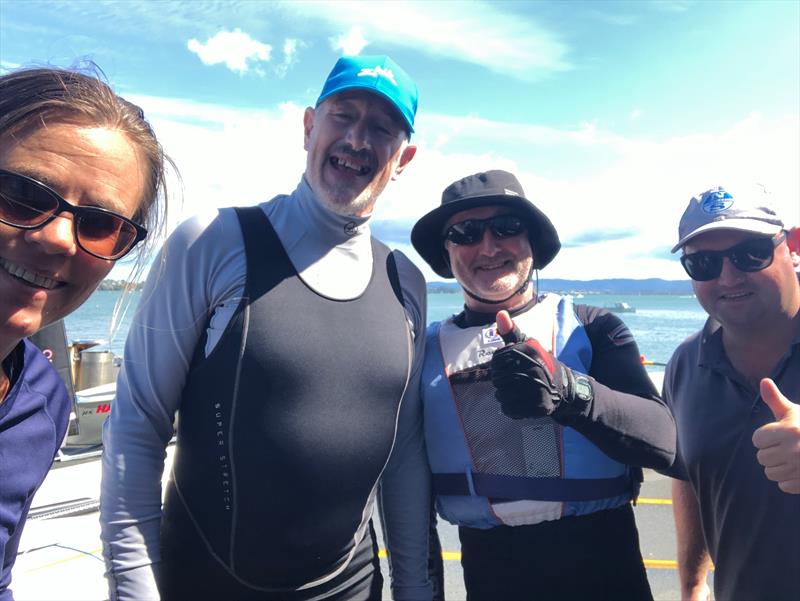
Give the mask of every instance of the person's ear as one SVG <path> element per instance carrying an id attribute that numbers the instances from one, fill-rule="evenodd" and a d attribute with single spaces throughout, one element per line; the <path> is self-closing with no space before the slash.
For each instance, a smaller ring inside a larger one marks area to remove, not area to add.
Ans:
<path id="1" fill-rule="evenodd" d="M 400 159 L 393 173 L 392 180 L 396 179 L 405 168 L 415 155 L 417 150 L 417 146 L 412 144 L 407 144 L 401 153 Z"/>
<path id="2" fill-rule="evenodd" d="M 309 152 L 309 143 L 311 134 L 314 124 L 315 110 L 311 107 L 307 107 L 305 110 L 303 119 L 304 129 L 304 150 Z"/>

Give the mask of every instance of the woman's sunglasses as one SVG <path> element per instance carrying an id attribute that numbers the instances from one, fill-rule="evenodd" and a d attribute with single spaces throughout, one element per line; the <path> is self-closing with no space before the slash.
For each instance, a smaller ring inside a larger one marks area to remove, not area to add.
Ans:
<path id="1" fill-rule="evenodd" d="M 98 207 L 73 206 L 49 187 L 29 177 L 16 173 L 0 169 L 0 222 L 17 228 L 29 230 L 41 228 L 65 211 L 73 215 L 74 236 L 77 244 L 82 250 L 95 257 L 107 260 L 117 260 L 129 252 L 136 244 L 147 236 L 147 231 L 144 227 L 117 213 Z"/>
<path id="2" fill-rule="evenodd" d="M 782 232 L 780 236 L 775 238 L 761 237 L 750 239 L 735 245 L 725 250 L 712 251 L 708 250 L 683 255 L 680 260 L 687 274 L 695 281 L 709 281 L 720 276 L 723 264 L 723 260 L 726 256 L 736 268 L 743 272 L 754 272 L 762 270 L 770 266 L 773 262 L 774 250 L 786 237 L 786 233 Z"/>
<path id="3" fill-rule="evenodd" d="M 443 238 L 457 245 L 473 245 L 479 243 L 482 239 L 487 226 L 496 238 L 503 239 L 519 235 L 526 230 L 525 223 L 519 217 L 512 215 L 498 215 L 485 219 L 469 219 L 452 225 L 445 230 Z"/>

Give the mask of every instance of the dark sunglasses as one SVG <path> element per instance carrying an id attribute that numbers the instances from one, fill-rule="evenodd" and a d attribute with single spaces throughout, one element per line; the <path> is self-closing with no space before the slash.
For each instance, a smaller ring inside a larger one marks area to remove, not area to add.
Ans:
<path id="1" fill-rule="evenodd" d="M 117 213 L 98 207 L 73 206 L 49 187 L 27 176 L 0 169 L 0 222 L 20 229 L 33 230 L 43 227 L 64 211 L 73 214 L 73 231 L 77 245 L 84 251 L 97 258 L 108 260 L 117 260 L 129 252 L 136 244 L 147 236 L 147 231 L 144 227 Z"/>
<path id="2" fill-rule="evenodd" d="M 482 239 L 487 226 L 496 238 L 503 239 L 516 236 L 526 231 L 525 223 L 519 217 L 512 215 L 498 215 L 485 219 L 469 219 L 452 225 L 445 230 L 443 238 L 457 245 L 473 245 L 479 243 Z"/>
<path id="3" fill-rule="evenodd" d="M 754 272 L 762 270 L 773 264 L 774 250 L 786 237 L 786 233 L 782 232 L 777 238 L 760 237 L 744 241 L 725 250 L 714 251 L 708 250 L 683 255 L 680 260 L 687 274 L 695 281 L 709 281 L 720 276 L 723 264 L 723 260 L 726 256 L 736 268 L 743 272 Z"/>

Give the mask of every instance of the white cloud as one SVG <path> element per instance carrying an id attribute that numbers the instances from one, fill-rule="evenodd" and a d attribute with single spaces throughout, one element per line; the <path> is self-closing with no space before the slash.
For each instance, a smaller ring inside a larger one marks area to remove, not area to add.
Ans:
<path id="1" fill-rule="evenodd" d="M 298 62 L 297 54 L 299 49 L 304 47 L 307 45 L 302 40 L 291 38 L 284 39 L 283 48 L 283 61 L 278 65 L 276 65 L 275 70 L 276 75 L 281 78 L 285 76 L 289 69 Z"/>
<path id="2" fill-rule="evenodd" d="M 341 51 L 342 55 L 353 56 L 359 55 L 368 44 L 367 40 L 363 37 L 361 27 L 355 25 L 347 33 L 330 39 L 332 49 L 336 51 Z"/>
<path id="3" fill-rule="evenodd" d="M 507 12 L 508 5 L 501 3 L 477 2 L 425 2 L 329 0 L 325 2 L 290 2 L 283 5 L 286 11 L 304 19 L 321 19 L 344 29 L 362 28 L 375 40 L 480 65 L 492 71 L 509 75 L 524 80 L 535 80 L 552 72 L 571 68 L 566 58 L 567 48 L 554 33 L 540 26 L 532 18 Z"/>
<path id="4" fill-rule="evenodd" d="M 566 55 L 569 49 L 554 29 L 539 24 L 536 19 L 515 9 L 513 3 L 474 1 L 357 1 L 345 0 L 270 2 L 239 1 L 219 2 L 159 2 L 130 0 L 125 2 L 53 2 L 53 13 L 65 24 L 75 19 L 96 24 L 97 39 L 110 34 L 117 36 L 137 35 L 151 42 L 161 43 L 178 35 L 187 40 L 187 47 L 209 65 L 224 64 L 234 72 L 263 71 L 258 65 L 270 61 L 272 46 L 251 36 L 285 28 L 288 36 L 299 30 L 309 35 L 323 28 L 326 34 L 344 32 L 338 41 L 343 51 L 357 54 L 368 44 L 402 48 L 477 65 L 492 71 L 531 82 L 552 73 L 572 68 Z M 208 40 L 192 37 L 198 30 L 206 31 L 210 27 L 223 29 Z M 250 35 L 232 27 L 238 23 L 245 23 Z"/>
<path id="5" fill-rule="evenodd" d="M 232 71 L 242 74 L 246 73 L 252 65 L 256 65 L 256 71 L 258 63 L 269 61 L 272 47 L 254 39 L 237 28 L 232 31 L 223 30 L 208 39 L 206 43 L 202 43 L 193 38 L 188 41 L 187 48 L 198 56 L 205 65 L 213 65 L 224 63 L 226 67 Z"/>
<path id="6" fill-rule="evenodd" d="M 403 175 L 386 189 L 373 218 L 411 223 L 439 204 L 442 190 L 455 179 L 483 170 L 501 168 L 517 174 L 527 194 L 554 222 L 566 246 L 542 276 L 582 279 L 608 277 L 663 277 L 673 279 L 685 277 L 676 258 L 665 256 L 665 250 L 675 242 L 678 221 L 691 195 L 717 184 L 734 188 L 740 182 L 762 182 L 771 190 L 777 207 L 789 224 L 800 224 L 798 165 L 800 161 L 800 121 L 797 115 L 777 116 L 749 115 L 721 131 L 701 131 L 692 135 L 661 140 L 631 139 L 594 127 L 576 130 L 563 130 L 535 125 L 497 122 L 424 113 L 417 119 L 418 154 Z M 184 205 L 173 207 L 172 225 L 189 215 L 222 206 L 253 204 L 294 189 L 305 167 L 302 126 L 303 108 L 290 102 L 268 110 L 244 110 L 164 98 L 133 96 L 129 99 L 143 107 L 164 146 L 178 164 L 185 184 Z M 620 231 L 631 230 L 634 236 L 572 249 L 567 243 L 590 234 Z M 543 168 L 539 156 L 562 155 L 560 172 Z M 408 246 L 402 246 L 430 278 L 434 276 Z M 588 168 L 591 158 L 597 159 L 594 168 Z M 583 162 L 574 159 L 579 156 L 591 157 Z M 464 144 L 465 140 L 477 140 L 478 144 Z"/>
<path id="7" fill-rule="evenodd" d="M 17 63 L 9 61 L 4 60 L 0 60 L 0 71 L 8 71 L 18 69 L 21 65 Z"/>
<path id="8" fill-rule="evenodd" d="M 635 121 L 639 119 L 643 114 L 642 110 L 638 108 L 636 108 L 631 111 L 629 118 L 631 121 Z"/>

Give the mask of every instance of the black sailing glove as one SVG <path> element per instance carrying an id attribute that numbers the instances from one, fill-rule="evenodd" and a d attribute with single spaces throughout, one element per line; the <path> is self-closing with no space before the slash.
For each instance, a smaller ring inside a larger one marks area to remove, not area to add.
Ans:
<path id="1" fill-rule="evenodd" d="M 494 353 L 491 362 L 491 375 L 496 398 L 501 404 L 503 412 L 510 417 L 516 418 L 568 415 L 582 412 L 593 397 L 591 382 L 587 377 L 574 372 L 560 362 L 534 339 L 525 337 L 515 325 L 513 331 L 502 337 L 508 344 Z"/>

